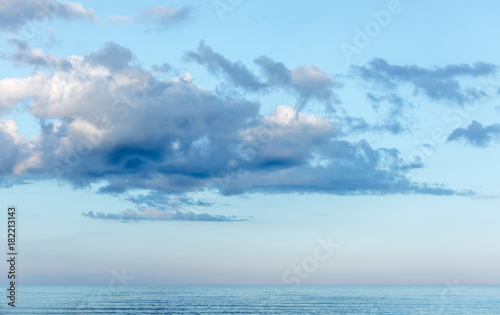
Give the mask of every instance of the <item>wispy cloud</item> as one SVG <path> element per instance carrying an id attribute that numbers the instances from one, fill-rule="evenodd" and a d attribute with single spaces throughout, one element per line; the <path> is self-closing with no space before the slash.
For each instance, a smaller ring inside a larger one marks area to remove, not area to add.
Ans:
<path id="1" fill-rule="evenodd" d="M 497 66 L 492 64 L 478 62 L 472 65 L 464 64 L 456 64 L 443 67 L 437 67 L 430 69 L 421 67 L 414 65 L 407 65 L 403 66 L 390 64 L 385 59 L 375 58 L 366 66 L 352 66 L 354 73 L 363 79 L 374 83 L 394 93 L 400 84 L 408 84 L 413 87 L 416 93 L 422 93 L 430 99 L 434 101 L 443 101 L 451 104 L 460 105 L 477 100 L 486 96 L 485 92 L 479 89 L 473 87 L 463 86 L 460 82 L 460 78 L 475 78 L 494 74 L 497 70 Z"/>
<path id="2" fill-rule="evenodd" d="M 370 92 L 366 94 L 369 101 L 371 102 L 373 110 L 377 112 L 377 115 L 381 121 L 378 122 L 371 127 L 370 130 L 377 131 L 388 132 L 392 134 L 400 134 L 409 131 L 409 127 L 411 124 L 412 120 L 408 113 L 408 112 L 412 107 L 411 103 L 405 100 L 401 96 L 396 93 L 381 94 L 381 93 Z"/>
<path id="3" fill-rule="evenodd" d="M 211 47 L 207 46 L 202 40 L 199 45 L 196 52 L 194 51 L 189 51 L 185 53 L 186 60 L 195 62 L 206 67 L 211 73 L 217 75 L 221 74 L 235 85 L 251 91 L 255 91 L 264 88 L 265 84 L 255 75 L 241 62 L 232 62 L 222 55 L 213 51 Z"/>
<path id="4" fill-rule="evenodd" d="M 127 200 L 132 202 L 141 207 L 146 208 L 153 208 L 161 210 L 176 209 L 183 209 L 191 207 L 211 207 L 215 204 L 207 200 L 200 199 L 196 199 L 184 195 L 170 196 L 165 194 L 158 191 L 154 191 L 146 194 L 130 195 L 126 197 Z"/>
<path id="5" fill-rule="evenodd" d="M 129 209 L 116 213 L 95 212 L 91 211 L 81 214 L 85 217 L 93 219 L 109 220 L 130 221 L 143 221 L 147 220 L 154 221 L 201 221 L 220 222 L 245 221 L 234 216 L 211 215 L 206 213 L 201 213 L 197 214 L 192 212 L 182 212 L 178 211 L 174 212 L 165 210 L 161 210 L 145 208 L 137 211 Z"/>
<path id="6" fill-rule="evenodd" d="M 155 29 L 160 30 L 169 28 L 173 25 L 184 21 L 188 19 L 190 14 L 190 9 L 186 7 L 176 8 L 170 5 L 159 5 L 154 7 L 146 9 L 136 15 L 124 16 L 119 15 L 111 16 L 110 19 L 113 23 L 118 25 L 123 24 L 146 24 L 153 25 Z"/>
<path id="7" fill-rule="evenodd" d="M 17 31 L 19 28 L 28 23 L 35 20 L 47 20 L 56 18 L 60 18 L 68 20 L 79 19 L 85 19 L 95 21 L 97 20 L 94 10 L 84 8 L 81 3 L 68 1 L 63 3 L 53 0 L 25 0 L 21 1 L 15 0 L 2 0 L 0 7 L 0 30 Z"/>

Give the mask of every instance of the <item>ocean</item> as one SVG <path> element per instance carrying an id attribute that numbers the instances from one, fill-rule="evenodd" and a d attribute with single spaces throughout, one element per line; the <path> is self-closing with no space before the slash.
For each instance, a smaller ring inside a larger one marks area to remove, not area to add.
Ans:
<path id="1" fill-rule="evenodd" d="M 500 314 L 500 286 L 463 286 L 451 284 L 447 286 L 302 286 L 295 287 L 281 286 L 184 286 L 128 285 L 98 286 L 86 285 L 74 286 L 66 285 L 38 286 L 32 285 L 18 286 L 15 309 L 8 306 L 6 296 L 0 308 L 1 314 L 329 314 Z"/>

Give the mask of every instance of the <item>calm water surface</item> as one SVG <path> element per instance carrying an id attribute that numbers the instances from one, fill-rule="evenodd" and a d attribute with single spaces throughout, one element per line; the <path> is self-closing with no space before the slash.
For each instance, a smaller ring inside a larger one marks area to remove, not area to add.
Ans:
<path id="1" fill-rule="evenodd" d="M 0 307 L 1 314 L 500 314 L 500 286 L 301 286 L 295 288 L 282 286 L 116 286 L 18 286 L 17 306 L 14 310 L 6 305 L 6 298 Z"/>

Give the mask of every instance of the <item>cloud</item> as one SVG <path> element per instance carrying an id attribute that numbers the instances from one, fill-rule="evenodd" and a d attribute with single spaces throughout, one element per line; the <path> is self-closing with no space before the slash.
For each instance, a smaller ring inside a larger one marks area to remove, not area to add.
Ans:
<path id="1" fill-rule="evenodd" d="M 8 42 L 16 48 L 16 52 L 7 58 L 17 64 L 24 64 L 33 66 L 38 67 L 61 68 L 62 69 L 71 67 L 71 63 L 67 59 L 63 58 L 57 58 L 52 56 L 46 55 L 40 50 L 32 47 L 25 41 L 17 39 L 9 39 Z"/>
<path id="2" fill-rule="evenodd" d="M 256 76 L 241 62 L 231 62 L 222 55 L 214 52 L 211 48 L 201 41 L 196 52 L 192 51 L 185 52 L 185 58 L 189 61 L 193 61 L 201 65 L 206 66 L 209 71 L 213 74 L 219 75 L 220 74 L 224 75 L 231 83 L 235 85 L 251 91 L 256 91 L 265 87 L 264 83 L 260 82 L 260 79 Z"/>
<path id="3" fill-rule="evenodd" d="M 383 94 L 371 92 L 365 94 L 371 103 L 373 109 L 377 114 L 379 121 L 371 126 L 369 130 L 377 132 L 388 132 L 391 134 L 400 134 L 409 131 L 412 119 L 408 112 L 413 106 L 406 100 L 396 93 Z"/>
<path id="4" fill-rule="evenodd" d="M 492 141 L 497 140 L 500 135 L 500 124 L 495 124 L 483 127 L 483 125 L 474 120 L 467 128 L 458 128 L 453 131 L 448 137 L 447 141 L 454 141 L 463 140 L 467 143 L 473 146 L 478 147 L 485 147 L 489 145 Z"/>
<path id="5" fill-rule="evenodd" d="M 142 12 L 142 17 L 146 20 L 151 20 L 156 24 L 160 26 L 168 26 L 172 24 L 177 23 L 184 20 L 188 17 L 189 12 L 189 8 L 174 8 L 173 6 L 165 5 L 160 5 L 150 8 Z"/>
<path id="6" fill-rule="evenodd" d="M 307 164 L 307 161 L 310 157 L 312 149 L 327 145 L 330 138 L 334 136 L 335 129 L 331 121 L 325 118 L 317 118 L 312 115 L 307 116 L 286 105 L 279 105 L 272 114 L 262 120 L 260 124 L 254 127 L 239 131 L 243 137 L 243 141 L 241 145 L 241 150 L 251 152 L 252 148 L 256 153 L 253 159 L 244 162 L 245 167 L 251 170 L 263 171 L 267 169 L 274 170 Z"/>
<path id="7" fill-rule="evenodd" d="M 31 155 L 32 145 L 25 138 L 24 136 L 17 133 L 18 128 L 14 120 L 0 120 L 0 142 L 2 146 L 2 150 L 0 152 L 0 174 L 10 174 L 15 175 L 23 173 L 28 168 L 36 164 L 39 155 L 35 154 Z M 7 177 L 0 182 L 10 182 Z"/>
<path id="8" fill-rule="evenodd" d="M 3 0 L 0 6 L 0 30 L 11 31 L 16 32 L 22 27 L 31 22 L 35 23 L 35 25 L 44 23 L 48 20 L 56 18 L 60 18 L 68 20 L 78 19 L 97 20 L 94 10 L 84 8 L 81 3 L 68 1 L 61 3 L 54 0 L 27 0 L 23 1 L 13 0 Z"/>
<path id="9" fill-rule="evenodd" d="M 398 95 L 394 93 L 387 95 L 378 96 L 372 93 L 367 93 L 367 97 L 372 103 L 373 110 L 380 111 L 383 101 L 391 105 L 392 105 L 388 114 L 388 118 L 396 118 L 402 115 L 405 104 L 403 98 Z"/>
<path id="10" fill-rule="evenodd" d="M 397 87 L 401 84 L 410 84 L 417 93 L 422 93 L 430 99 L 434 101 L 443 101 L 458 105 L 462 105 L 485 97 L 488 94 L 480 87 L 468 87 L 461 85 L 460 78 L 475 78 L 482 77 L 494 74 L 497 70 L 497 66 L 490 64 L 478 62 L 472 65 L 464 64 L 449 65 L 445 67 L 436 67 L 432 69 L 428 69 L 413 65 L 405 66 L 392 65 L 383 59 L 375 58 L 366 66 L 351 66 L 355 74 L 363 79 L 374 83 L 391 91 L 397 91 Z"/>
<path id="11" fill-rule="evenodd" d="M 132 52 L 128 49 L 117 44 L 112 42 L 107 42 L 105 46 L 96 52 L 90 53 L 85 56 L 83 60 L 84 63 L 88 63 L 94 66 L 104 66 L 110 70 L 115 71 L 123 69 L 129 67 L 131 62 L 135 59 L 135 57 Z"/>
<path id="12" fill-rule="evenodd" d="M 190 10 L 186 7 L 176 8 L 170 5 L 159 5 L 154 7 L 143 10 L 142 12 L 136 15 L 126 16 L 122 16 L 118 15 L 110 17 L 111 21 L 116 24 L 151 24 L 156 26 L 158 30 L 169 28 L 173 25 L 180 23 L 188 19 L 190 14 Z"/>
<path id="13" fill-rule="evenodd" d="M 160 65 L 154 65 L 151 67 L 152 71 L 152 72 L 157 73 L 169 73 L 173 71 L 173 67 L 169 64 L 168 63 L 164 63 Z"/>
<path id="14" fill-rule="evenodd" d="M 277 62 L 266 56 L 260 56 L 254 60 L 255 64 L 262 70 L 263 77 L 257 75 L 252 72 L 241 62 L 232 62 L 222 55 L 213 51 L 211 47 L 208 46 L 201 40 L 197 51 L 189 51 L 185 53 L 185 59 L 189 61 L 195 62 L 206 67 L 210 73 L 218 76 L 222 75 L 229 83 L 246 91 L 255 92 L 266 92 L 278 89 L 294 93 L 297 98 L 297 104 L 296 109 L 301 110 L 311 100 L 316 100 L 322 102 L 329 111 L 333 110 L 332 104 L 339 102 L 338 95 L 332 91 L 340 85 L 331 78 L 317 66 L 312 66 L 304 65 L 289 69 L 285 67 L 282 63 Z"/>
<path id="15" fill-rule="evenodd" d="M 86 214 L 90 217 L 124 220 L 141 220 L 157 216 L 161 219 L 183 218 L 210 219 L 201 214 L 194 216 L 189 212 L 192 207 L 211 207 L 211 200 L 197 200 L 186 197 L 190 193 L 214 192 L 229 195 L 258 192 L 281 193 L 378 194 L 402 193 L 455 194 L 459 192 L 439 186 L 412 182 L 407 176 L 408 171 L 421 166 L 407 164 L 395 148 L 374 148 L 365 140 L 353 142 L 340 139 L 332 119 L 307 115 L 287 105 L 278 105 L 270 115 L 260 115 L 260 103 L 235 95 L 220 94 L 197 86 L 186 73 L 159 81 L 153 74 L 137 65 L 136 58 L 129 49 L 110 42 L 97 51 L 81 56 L 58 58 L 38 52 L 19 42 L 19 50 L 27 54 L 22 60 L 35 66 L 42 63 L 47 68 L 45 72 L 36 71 L 27 77 L 0 79 L 0 107 L 5 113 L 24 102 L 29 102 L 28 110 L 40 123 L 39 134 L 28 139 L 18 133 L 14 122 L 4 121 L 0 133 L 3 151 L 0 175 L 4 182 L 15 180 L 56 179 L 78 187 L 100 184 L 100 192 L 124 196 L 137 205 L 138 210 L 115 214 Z M 319 70 L 297 68 L 296 81 L 307 86 L 304 82 L 309 80 L 321 82 L 327 80 Z M 68 67 L 59 67 L 62 61 L 69 63 Z M 138 191 L 147 191 L 142 195 L 134 195 Z"/>
<path id="16" fill-rule="evenodd" d="M 86 213 L 82 213 L 82 216 L 93 219 L 112 220 L 117 220 L 126 222 L 129 221 L 143 221 L 147 220 L 156 221 L 191 221 L 220 222 L 245 221 L 234 216 L 211 215 L 206 213 L 201 213 L 197 214 L 191 211 L 185 212 L 160 211 L 160 210 L 146 208 L 136 211 L 130 209 L 117 213 L 107 213 L 90 211 Z"/>
<path id="17" fill-rule="evenodd" d="M 244 192 L 277 193 L 324 193 L 340 195 L 411 193 L 416 193 L 442 195 L 465 194 L 470 192 L 461 193 L 442 187 L 411 182 L 405 175 L 408 170 L 421 167 L 417 165 L 411 165 L 403 161 L 397 149 L 374 149 L 364 140 L 357 142 L 330 139 L 325 145 L 319 147 L 308 156 L 307 163 L 290 163 L 286 160 L 280 159 L 269 159 L 260 164 L 258 169 L 247 170 L 238 174 L 235 178 L 228 180 L 222 190 L 224 194 L 230 195 Z"/>
<path id="18" fill-rule="evenodd" d="M 339 102 L 338 96 L 332 90 L 340 85 L 331 78 L 317 66 L 311 66 L 303 65 L 295 68 L 287 69 L 282 63 L 277 62 L 266 56 L 261 56 L 255 60 L 255 64 L 259 65 L 264 74 L 267 79 L 267 86 L 292 91 L 296 94 L 299 100 L 297 109 L 301 110 L 309 100 L 314 99 L 321 101 L 329 111 L 333 110 L 332 104 Z"/>
<path id="19" fill-rule="evenodd" d="M 211 207 L 215 204 L 207 200 L 200 199 L 196 199 L 184 195 L 170 196 L 165 194 L 161 192 L 156 191 L 145 194 L 140 194 L 132 196 L 127 196 L 127 199 L 140 207 L 145 208 L 153 208 L 161 210 L 176 209 L 176 210 L 183 209 L 191 207 Z"/>

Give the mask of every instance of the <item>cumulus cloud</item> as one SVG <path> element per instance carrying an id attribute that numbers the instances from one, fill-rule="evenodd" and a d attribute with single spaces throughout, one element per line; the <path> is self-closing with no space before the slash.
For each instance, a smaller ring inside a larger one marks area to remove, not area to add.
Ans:
<path id="1" fill-rule="evenodd" d="M 87 212 L 86 217 L 122 220 L 234 220 L 211 215 L 190 213 L 190 207 L 211 207 L 211 200 L 187 198 L 186 193 L 214 191 L 227 195 L 257 192 L 276 193 L 299 192 L 317 192 L 335 194 L 377 194 L 400 193 L 457 194 L 454 190 L 412 182 L 406 173 L 417 166 L 407 164 L 395 148 L 372 148 L 365 140 L 353 142 L 338 139 L 336 127 L 331 119 L 304 114 L 291 106 L 279 105 L 271 115 L 261 116 L 259 103 L 236 96 L 221 95 L 197 86 L 187 73 L 161 80 L 135 63 L 136 58 L 129 49 L 110 42 L 101 49 L 83 56 L 60 58 L 48 56 L 21 43 L 16 43 L 25 56 L 17 58 L 34 66 L 42 64 L 48 69 L 44 72 L 36 71 L 25 78 L 6 78 L 0 81 L 0 107 L 7 112 L 22 102 L 29 102 L 28 110 L 40 123 L 40 134 L 28 139 L 18 134 L 14 122 L 4 121 L 0 128 L 0 139 L 3 148 L 0 175 L 4 182 L 18 178 L 31 180 L 53 178 L 81 187 L 99 183 L 101 193 L 121 194 L 137 205 L 138 209 L 115 214 Z M 327 80 L 320 70 L 300 68 L 290 70 L 292 84 L 308 87 L 308 80 L 320 82 Z M 148 191 L 143 195 L 133 195 L 137 190 Z M 321 88 L 312 88 L 319 97 Z M 70 66 L 60 67 L 63 60 Z"/>
<path id="2" fill-rule="evenodd" d="M 159 30 L 168 28 L 175 24 L 182 22 L 189 18 L 190 11 L 187 7 L 177 8 L 170 5 L 159 5 L 154 7 L 146 9 L 136 15 L 126 16 L 122 16 L 118 15 L 110 17 L 111 21 L 116 24 L 151 24 L 157 27 Z"/>
<path id="3" fill-rule="evenodd" d="M 475 101 L 488 95 L 481 87 L 476 87 L 464 86 L 459 79 L 484 77 L 495 73 L 497 69 L 495 65 L 479 62 L 472 65 L 464 64 L 449 65 L 445 67 L 437 67 L 430 69 L 412 65 L 402 66 L 389 64 L 385 59 L 375 58 L 366 66 L 352 66 L 354 73 L 363 79 L 374 83 L 391 91 L 397 91 L 399 84 L 410 84 L 417 93 L 422 93 L 430 99 L 434 101 L 443 101 L 458 105 L 462 105 L 468 102 Z"/>
<path id="4" fill-rule="evenodd" d="M 42 23 L 48 20 L 56 18 L 62 18 L 68 20 L 78 19 L 97 20 L 94 10 L 84 8 L 81 3 L 68 1 L 63 3 L 53 0 L 26 0 L 22 1 L 14 0 L 3 0 L 0 6 L 0 30 L 12 31 L 16 31 L 28 23 Z"/>
<path id="5" fill-rule="evenodd" d="M 458 128 L 453 131 L 448 137 L 447 141 L 456 141 L 463 140 L 467 143 L 473 146 L 478 147 L 484 147 L 488 146 L 491 142 L 498 139 L 500 135 L 500 124 L 493 124 L 485 127 L 481 124 L 474 120 L 467 128 Z"/>

